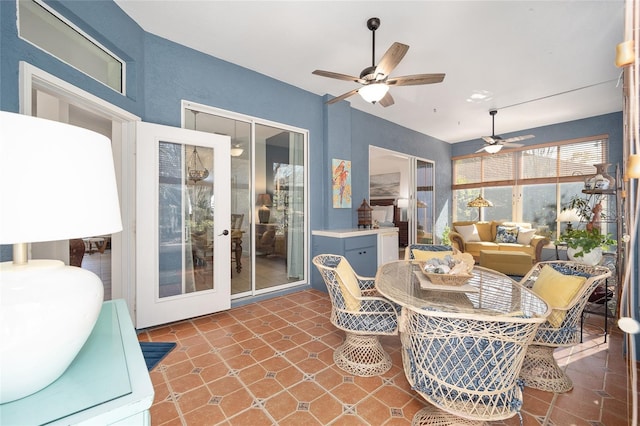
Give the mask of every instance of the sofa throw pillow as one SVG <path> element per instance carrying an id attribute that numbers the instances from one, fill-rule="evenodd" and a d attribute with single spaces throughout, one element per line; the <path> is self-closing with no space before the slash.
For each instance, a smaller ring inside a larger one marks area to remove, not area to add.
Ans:
<path id="1" fill-rule="evenodd" d="M 476 222 L 475 225 L 479 235 L 481 241 L 491 241 L 493 240 L 492 235 L 491 222 Z"/>
<path id="2" fill-rule="evenodd" d="M 518 227 L 508 227 L 500 225 L 496 229 L 496 236 L 495 243 L 516 243 L 518 234 Z"/>
<path id="3" fill-rule="evenodd" d="M 520 244 L 524 245 L 528 245 L 530 244 L 532 239 L 536 233 L 536 229 L 531 229 L 519 228 L 518 230 L 517 239 L 517 243 Z"/>
<path id="4" fill-rule="evenodd" d="M 573 275 L 564 275 L 548 265 L 545 265 L 540 272 L 536 281 L 532 287 L 532 291 L 534 292 L 548 304 L 552 311 L 547 320 L 555 329 L 560 327 L 566 315 L 566 309 L 571 301 L 579 291 L 587 278 Z M 560 308 L 560 310 L 553 308 Z"/>
<path id="5" fill-rule="evenodd" d="M 345 301 L 346 308 L 351 311 L 360 311 L 360 301 L 355 297 L 360 297 L 361 293 L 358 281 L 354 271 L 346 258 L 342 258 L 336 267 L 337 276 L 336 277 L 341 290 L 342 295 Z"/>
<path id="6" fill-rule="evenodd" d="M 477 242 L 481 241 L 478 231 L 474 223 L 470 225 L 458 226 L 455 227 L 457 232 L 460 233 L 465 243 L 470 242 Z"/>

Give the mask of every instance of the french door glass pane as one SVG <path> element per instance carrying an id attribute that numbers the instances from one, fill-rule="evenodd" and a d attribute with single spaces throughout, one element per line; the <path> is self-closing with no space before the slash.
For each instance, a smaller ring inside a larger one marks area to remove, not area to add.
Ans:
<path id="1" fill-rule="evenodd" d="M 272 126 L 256 124 L 255 128 L 256 176 L 256 200 L 254 211 L 262 211 L 255 226 L 256 234 L 256 266 L 255 285 L 256 291 L 299 281 L 304 279 L 305 229 L 304 207 L 305 201 L 304 135 Z"/>
<path id="2" fill-rule="evenodd" d="M 231 136 L 231 217 L 242 217 L 237 229 L 232 229 L 231 248 L 232 253 L 231 294 L 235 297 L 242 297 L 304 280 L 306 248 L 305 237 L 306 221 L 305 214 L 305 134 L 274 126 L 256 123 L 249 118 L 237 119 L 200 111 L 186 109 L 185 127 L 203 131 Z"/>
<path id="3" fill-rule="evenodd" d="M 159 285 L 158 294 L 160 298 L 213 289 L 213 237 L 213 149 L 168 142 L 159 142 L 159 169 L 158 176 L 159 194 L 158 198 L 159 226 L 158 232 L 159 250 L 158 266 L 159 270 Z"/>

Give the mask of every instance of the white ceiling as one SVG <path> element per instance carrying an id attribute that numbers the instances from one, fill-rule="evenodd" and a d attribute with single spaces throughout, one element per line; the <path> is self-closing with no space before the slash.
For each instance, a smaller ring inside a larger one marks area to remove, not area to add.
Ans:
<path id="1" fill-rule="evenodd" d="M 348 99 L 353 107 L 425 134 L 453 143 L 491 135 L 490 109 L 497 108 L 496 135 L 614 112 L 622 110 L 622 90 L 617 81 L 622 71 L 614 66 L 615 47 L 623 38 L 623 0 L 591 1 L 331 1 L 262 1 L 114 0 L 123 10 L 149 32 L 320 95 L 329 94 L 337 96 L 357 87 L 355 83 L 311 75 L 316 68 L 356 76 L 371 63 L 371 32 L 365 27 L 368 17 L 380 17 L 381 25 L 376 34 L 376 63 L 393 42 L 408 44 L 411 48 L 391 76 L 445 72 L 447 77 L 441 84 L 390 88 L 396 103 L 388 108 L 366 103 L 357 94 Z M 471 101 L 473 94 L 484 94 L 487 98 Z"/>

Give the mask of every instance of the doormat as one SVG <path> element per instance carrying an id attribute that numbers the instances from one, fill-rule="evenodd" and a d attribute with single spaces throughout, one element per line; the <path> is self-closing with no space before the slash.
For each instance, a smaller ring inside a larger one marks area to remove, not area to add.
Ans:
<path id="1" fill-rule="evenodd" d="M 162 359 L 168 355 L 170 351 L 176 347 L 176 343 L 170 342 L 139 342 L 148 370 L 151 371 Z"/>

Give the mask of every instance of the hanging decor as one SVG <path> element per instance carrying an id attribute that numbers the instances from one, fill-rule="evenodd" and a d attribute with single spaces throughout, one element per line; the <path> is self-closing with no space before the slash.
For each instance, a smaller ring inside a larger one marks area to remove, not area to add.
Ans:
<path id="1" fill-rule="evenodd" d="M 336 159 L 332 159 L 332 190 L 333 208 L 352 208 L 351 189 L 351 161 Z"/>
<path id="2" fill-rule="evenodd" d="M 194 145 L 193 151 L 187 164 L 187 171 L 188 179 L 193 181 L 194 183 L 205 179 L 209 176 L 209 172 L 204 165 L 198 153 L 197 149 Z M 194 129 L 197 130 L 197 117 L 198 111 L 193 111 L 194 115 Z"/>

